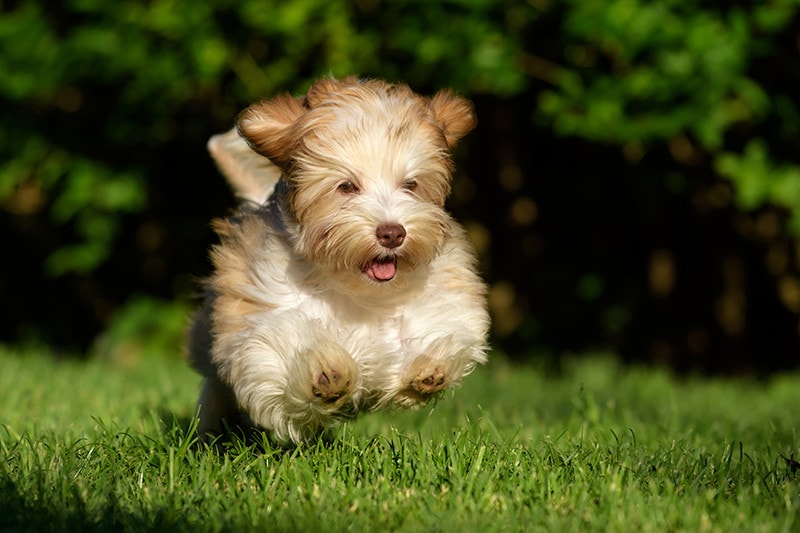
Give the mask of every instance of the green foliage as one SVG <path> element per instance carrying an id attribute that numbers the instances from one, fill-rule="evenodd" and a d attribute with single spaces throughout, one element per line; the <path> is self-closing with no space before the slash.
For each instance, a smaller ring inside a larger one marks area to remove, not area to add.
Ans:
<path id="1" fill-rule="evenodd" d="M 137 363 L 141 358 L 145 360 L 162 357 L 166 354 L 174 357 L 183 353 L 183 348 L 190 309 L 187 303 L 179 301 L 167 301 L 145 296 L 136 296 L 129 299 L 115 316 L 93 346 L 93 353 L 105 360 L 129 364 Z"/>
<path id="2" fill-rule="evenodd" d="M 568 37 L 566 57 L 573 68 L 564 71 L 558 87 L 542 95 L 542 110 L 553 119 L 557 131 L 595 140 L 617 142 L 665 140 L 682 133 L 694 135 L 705 148 L 714 149 L 721 145 L 725 133 L 734 123 L 761 119 L 769 106 L 765 91 L 746 73 L 753 56 L 764 53 L 770 35 L 781 29 L 774 24 L 767 28 L 738 8 L 725 12 L 701 7 L 701 2 L 650 2 L 634 0 L 594 1 L 566 2 L 569 8 L 563 27 Z M 759 12 L 787 8 L 779 3 L 755 9 Z"/>
<path id="3" fill-rule="evenodd" d="M 787 209 L 793 215 L 792 230 L 800 235 L 800 206 L 796 192 L 800 167 L 796 158 L 783 162 L 766 147 L 771 144 L 778 152 L 792 146 L 800 130 L 797 100 L 784 88 L 767 86 L 772 80 L 754 76 L 754 63 L 779 53 L 775 38 L 797 18 L 800 2 L 792 0 L 729 6 L 697 1 L 649 2 L 645 0 L 564 0 L 566 13 L 562 27 L 565 33 L 564 66 L 558 73 L 555 87 L 541 93 L 541 113 L 559 134 L 576 136 L 604 143 L 635 146 L 637 150 L 685 136 L 697 150 L 709 154 L 721 176 L 731 179 L 738 190 L 737 204 L 747 211 L 771 204 Z M 744 153 L 731 152 L 725 141 L 736 131 L 746 131 Z M 763 131 L 772 123 L 780 124 L 779 131 Z"/>
<path id="4" fill-rule="evenodd" d="M 265 530 L 276 531 L 429 530 L 490 531 L 567 530 L 572 531 L 795 530 L 800 520 L 799 473 L 783 459 L 796 455 L 797 375 L 787 375 L 766 384 L 749 381 L 678 381 L 657 370 L 622 370 L 608 359 L 594 358 L 567 362 L 562 374 L 553 374 L 531 366 L 512 367 L 497 357 L 465 382 L 464 389 L 429 410 L 370 414 L 337 430 L 330 439 L 290 448 L 275 447 L 267 438 L 226 443 L 223 454 L 198 444 L 194 435 L 193 408 L 199 378 L 173 358 L 116 367 L 102 362 L 55 361 L 42 354 L 14 354 L 0 351 L 0 455 L 0 528 L 9 530 L 218 531 Z"/>
<path id="5" fill-rule="evenodd" d="M 735 185 L 737 203 L 745 209 L 755 209 L 770 201 L 788 208 L 791 215 L 789 223 L 793 232 L 800 235 L 800 165 L 779 165 L 770 158 L 767 148 L 761 139 L 756 139 L 747 144 L 742 154 L 730 153 L 723 153 L 716 159 L 716 167 L 719 174 L 731 180 Z"/>

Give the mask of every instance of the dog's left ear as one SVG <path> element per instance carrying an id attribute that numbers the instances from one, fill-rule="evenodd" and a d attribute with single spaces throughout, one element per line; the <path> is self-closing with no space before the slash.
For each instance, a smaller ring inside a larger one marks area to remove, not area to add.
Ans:
<path id="1" fill-rule="evenodd" d="M 454 146 L 460 139 L 474 128 L 477 122 L 472 103 L 448 90 L 442 90 L 435 94 L 429 102 L 429 109 L 444 134 L 448 147 Z"/>
<path id="2" fill-rule="evenodd" d="M 297 140 L 291 127 L 306 110 L 303 106 L 301 98 L 296 98 L 289 95 L 283 95 L 264 101 L 252 105 L 242 112 L 237 121 L 237 128 L 240 134 L 256 152 L 268 158 L 279 167 L 283 167 L 289 161 L 289 154 L 294 144 Z"/>

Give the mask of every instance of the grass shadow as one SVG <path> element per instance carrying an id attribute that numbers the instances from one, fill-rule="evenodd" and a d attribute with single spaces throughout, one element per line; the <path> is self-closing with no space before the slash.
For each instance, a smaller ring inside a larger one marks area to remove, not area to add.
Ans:
<path id="1" fill-rule="evenodd" d="M 280 441 L 274 438 L 270 432 L 239 421 L 230 425 L 224 422 L 225 428 L 222 433 L 214 435 L 198 435 L 198 416 L 177 415 L 168 409 L 162 408 L 153 413 L 158 417 L 162 431 L 176 441 L 181 442 L 188 438 L 193 439 L 191 445 L 193 449 L 198 450 L 208 449 L 219 454 L 238 454 L 246 452 L 257 454 L 272 454 L 292 451 L 298 446 L 292 442 Z M 319 438 L 331 440 L 331 436 L 325 434 Z"/>

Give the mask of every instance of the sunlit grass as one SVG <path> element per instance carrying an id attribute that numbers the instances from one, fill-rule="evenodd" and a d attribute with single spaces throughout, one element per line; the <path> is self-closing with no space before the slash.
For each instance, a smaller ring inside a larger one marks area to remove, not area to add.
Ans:
<path id="1" fill-rule="evenodd" d="M 797 414 L 800 410 L 799 375 L 784 375 L 767 382 L 740 380 L 676 380 L 664 371 L 622 368 L 606 357 L 568 361 L 561 373 L 548 372 L 534 365 L 513 366 L 498 357 L 465 381 L 464 387 L 432 407 L 415 412 L 390 412 L 365 416 L 338 429 L 331 439 L 293 448 L 279 448 L 262 439 L 251 443 L 233 442 L 225 454 L 197 445 L 191 428 L 199 379 L 177 359 L 138 361 L 124 366 L 94 361 L 58 361 L 45 355 L 0 353 L 0 529 L 59 531 L 96 530 L 123 531 L 355 531 L 374 530 L 437 531 L 591 530 L 634 531 L 794 531 L 800 524 L 800 476 L 785 460 L 798 452 Z"/>

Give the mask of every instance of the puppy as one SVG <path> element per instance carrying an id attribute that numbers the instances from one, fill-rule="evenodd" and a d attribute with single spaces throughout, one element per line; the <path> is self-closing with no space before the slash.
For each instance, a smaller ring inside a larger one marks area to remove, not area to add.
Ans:
<path id="1" fill-rule="evenodd" d="M 458 382 L 486 359 L 488 321 L 484 286 L 476 272 L 475 259 L 461 228 L 443 208 L 451 186 L 452 161 L 448 151 L 475 125 L 470 102 L 445 90 L 429 98 L 416 95 L 406 85 L 351 78 L 340 80 L 323 78 L 312 85 L 304 97 L 281 96 L 252 105 L 241 114 L 234 129 L 209 140 L 209 151 L 243 203 L 233 216 L 213 223 L 221 242 L 210 251 L 215 271 L 207 282 L 207 297 L 189 332 L 189 360 L 205 377 L 200 400 L 199 433 L 214 435 L 228 425 L 251 426 L 271 431 L 276 439 L 298 442 L 312 438 L 345 417 L 391 405 L 417 407 Z"/>

